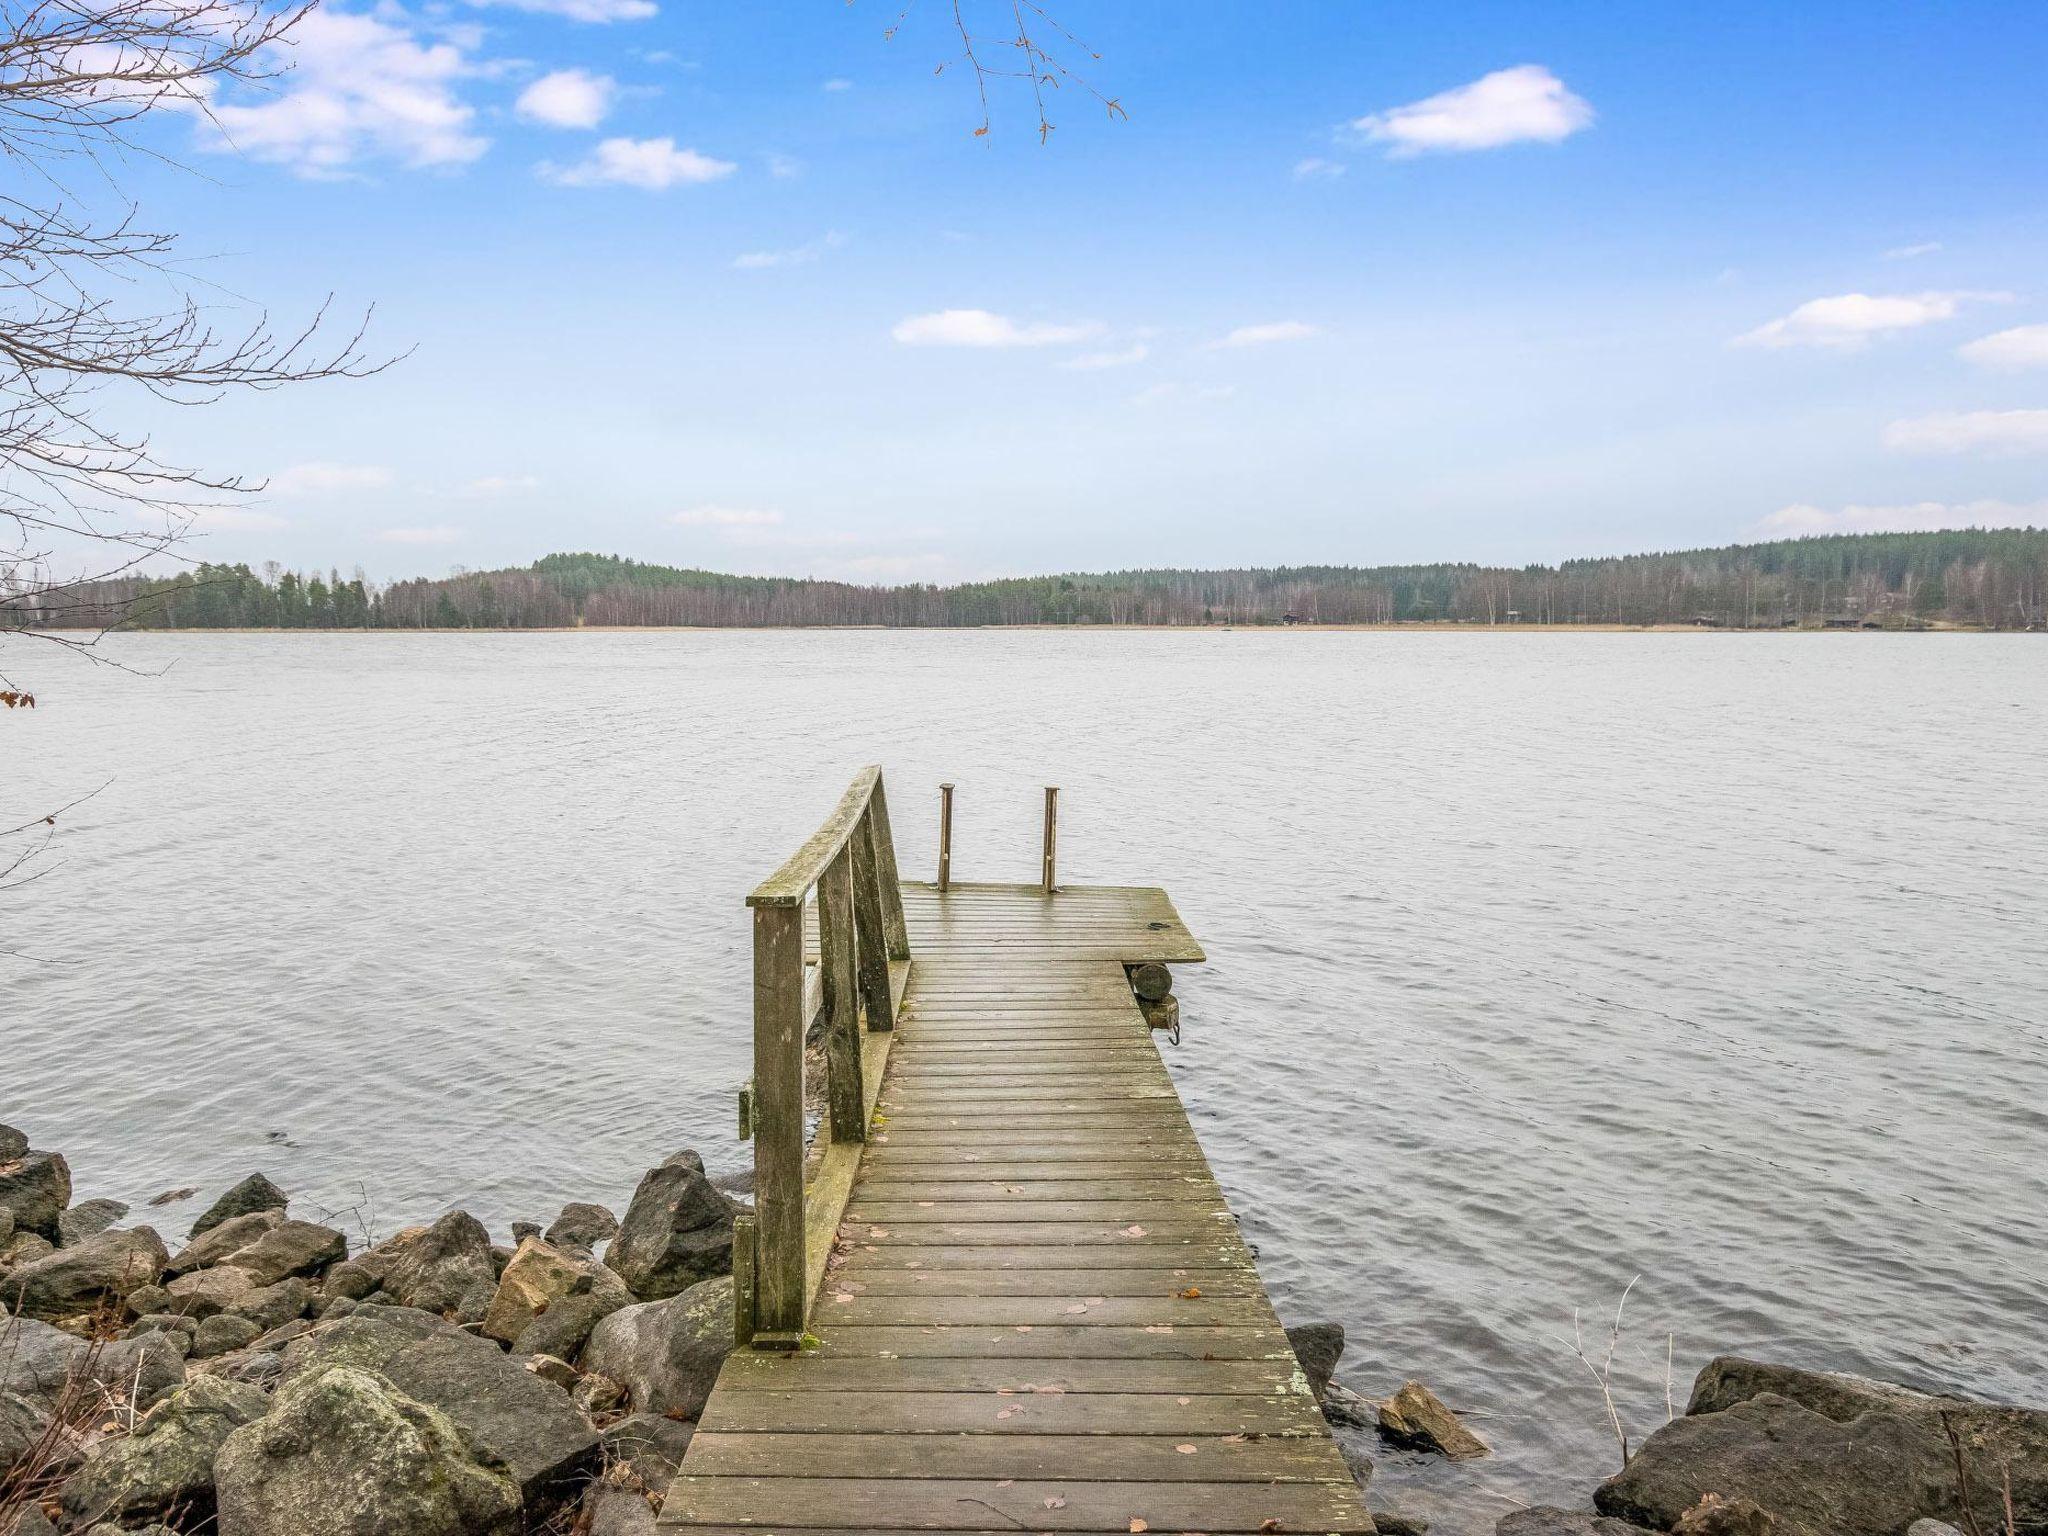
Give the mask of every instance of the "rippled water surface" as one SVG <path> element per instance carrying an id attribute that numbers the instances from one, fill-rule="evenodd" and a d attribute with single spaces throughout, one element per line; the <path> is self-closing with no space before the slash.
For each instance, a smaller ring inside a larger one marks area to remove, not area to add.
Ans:
<path id="1" fill-rule="evenodd" d="M 1679 1394 L 1708 1355 L 1732 1349 L 2036 1402 L 2048 1397 L 2048 648 L 2032 637 L 838 632 L 135 636 L 118 648 L 155 678 L 45 662 L 41 710 L 0 720 L 0 812 L 8 824 L 111 779 L 66 825 L 63 866 L 1 907 L 0 1006 L 0 1117 L 70 1155 L 81 1197 L 217 1187 L 260 1166 L 303 1201 L 386 1230 L 460 1204 L 503 1230 L 579 1197 L 621 1206 L 641 1170 L 682 1144 L 737 1170 L 731 1094 L 748 1069 L 745 891 L 811 830 L 859 763 L 885 763 L 904 872 L 930 872 L 938 781 L 958 783 L 957 876 L 1032 878 L 1039 785 L 1061 784 L 1064 878 L 1165 885 L 1213 958 L 1179 980 L 1188 1032 L 1171 1063 L 1284 1317 L 1341 1319 L 1352 1338 L 1341 1376 L 1371 1394 L 1418 1375 L 1473 1418 L 1499 1456 L 1458 1468 L 1382 1453 L 1374 1498 L 1479 1530 L 1511 1499 L 1578 1503 L 1617 1459 L 1597 1394 L 1568 1345 L 1577 1309 L 1592 1347 L 1636 1274 L 1614 1378 L 1635 1435 L 1663 1420 L 1667 1337 Z M 179 1234 L 198 1200 L 160 1214 Z"/>

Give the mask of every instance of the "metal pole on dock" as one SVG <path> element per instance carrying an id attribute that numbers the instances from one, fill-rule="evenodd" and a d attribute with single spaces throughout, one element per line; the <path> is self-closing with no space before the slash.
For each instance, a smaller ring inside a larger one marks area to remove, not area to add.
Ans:
<path id="1" fill-rule="evenodd" d="M 1045 790 L 1042 871 L 1042 890 L 1045 895 L 1052 895 L 1056 889 L 1057 799 L 1059 792 L 1057 786 L 1047 786 Z"/>
<path id="2" fill-rule="evenodd" d="M 940 785 L 941 800 L 937 888 L 942 895 L 949 889 L 950 877 L 952 816 L 954 786 L 951 782 Z"/>

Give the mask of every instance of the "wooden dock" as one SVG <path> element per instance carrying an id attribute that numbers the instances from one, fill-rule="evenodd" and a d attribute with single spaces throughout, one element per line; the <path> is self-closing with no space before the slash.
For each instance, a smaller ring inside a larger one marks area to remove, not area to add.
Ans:
<path id="1" fill-rule="evenodd" d="M 703 1531 L 1372 1532 L 1370 1516 L 1302 1376 L 1132 992 L 1126 966 L 1204 959 L 1162 890 L 897 883 L 884 803 L 877 814 L 856 811 L 839 841 L 814 839 L 757 902 L 756 1217 L 742 1225 L 735 1265 L 739 1327 L 751 1342 L 728 1359 L 661 1514 L 662 1525 Z M 860 1084 L 860 1121 L 828 1113 L 791 1186 L 789 1126 L 770 1138 L 769 1104 L 788 1103 L 787 1036 L 823 1013 L 834 1105 Z M 862 900 L 828 866 L 863 837 L 871 844 L 845 871 L 890 883 Z M 865 973 L 869 1008 L 848 1047 L 849 996 Z M 804 945 L 803 903 L 779 899 L 816 880 L 821 895 Z M 792 1231 L 790 1198 L 802 1209 L 798 1251 L 771 1251 L 769 1233 Z M 873 934 L 873 960 L 845 954 L 847 932 Z M 908 958 L 888 955 L 892 916 Z M 762 1075 L 776 1052 L 783 1058 L 772 1091 Z M 761 911 L 781 912 L 763 938 Z"/>

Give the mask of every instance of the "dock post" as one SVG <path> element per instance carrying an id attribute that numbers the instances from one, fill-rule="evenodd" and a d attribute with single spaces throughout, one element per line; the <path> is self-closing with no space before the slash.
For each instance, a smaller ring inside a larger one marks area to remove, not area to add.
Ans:
<path id="1" fill-rule="evenodd" d="M 1045 790 L 1042 868 L 1042 893 L 1049 896 L 1056 890 L 1057 799 L 1059 792 L 1057 786 L 1047 786 Z"/>
<path id="2" fill-rule="evenodd" d="M 940 787 L 941 800 L 937 889 L 942 894 L 948 892 L 950 881 L 952 815 L 954 784 L 944 782 Z"/>

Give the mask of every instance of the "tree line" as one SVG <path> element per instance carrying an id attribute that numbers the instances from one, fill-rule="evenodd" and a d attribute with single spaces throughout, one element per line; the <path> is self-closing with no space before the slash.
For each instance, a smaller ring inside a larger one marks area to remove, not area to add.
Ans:
<path id="1" fill-rule="evenodd" d="M 1702 625 L 1730 628 L 1813 626 L 1907 628 L 1936 623 L 2006 629 L 2048 626 L 2048 531 L 2031 528 L 1832 536 L 1507 568 L 1464 563 L 1378 567 L 1296 567 L 1213 570 L 1146 569 L 937 585 L 870 586 L 823 580 L 731 575 L 587 553 L 549 555 L 527 567 L 375 584 L 362 577 L 207 563 L 167 576 L 128 576 L 74 588 L 62 606 L 38 609 L 34 591 L 0 592 L 0 603 L 17 623 L 54 628 L 551 628 L 577 626 L 797 627 L 836 625 L 935 627 L 1091 624 L 1145 626 L 1380 623 Z"/>

